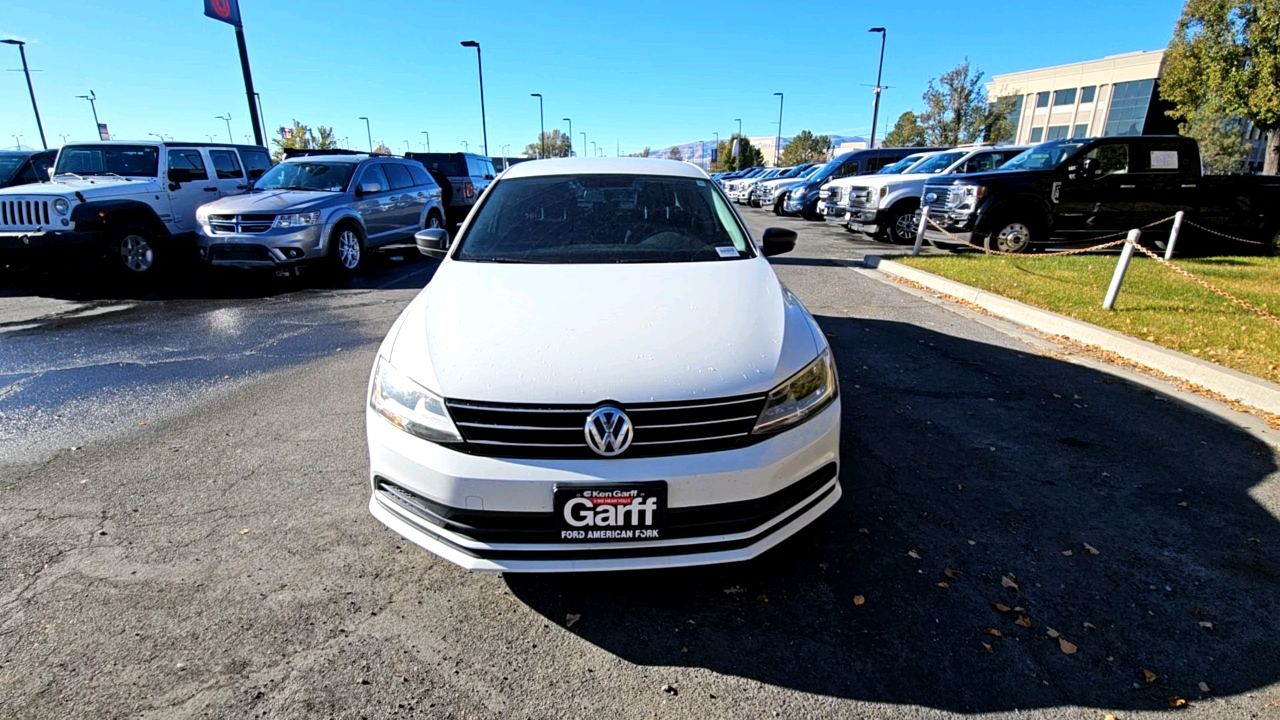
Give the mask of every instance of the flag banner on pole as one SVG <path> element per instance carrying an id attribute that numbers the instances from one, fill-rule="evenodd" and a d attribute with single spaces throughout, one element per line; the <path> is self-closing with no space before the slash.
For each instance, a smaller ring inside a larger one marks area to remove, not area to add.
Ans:
<path id="1" fill-rule="evenodd" d="M 735 138 L 733 142 L 732 150 L 732 154 L 734 158 L 740 157 L 740 150 L 739 139 Z"/>
<path id="2" fill-rule="evenodd" d="M 204 14 L 208 17 L 234 26 L 238 28 L 242 26 L 238 4 L 238 0 L 204 0 L 205 11 Z"/>
<path id="3" fill-rule="evenodd" d="M 110 140 L 110 135 L 108 125 L 104 123 L 99 123 L 98 128 L 101 141 L 106 141 Z"/>

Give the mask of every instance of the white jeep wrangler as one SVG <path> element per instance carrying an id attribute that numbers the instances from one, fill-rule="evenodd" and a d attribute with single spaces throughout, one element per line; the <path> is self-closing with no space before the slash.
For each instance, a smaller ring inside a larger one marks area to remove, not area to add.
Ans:
<path id="1" fill-rule="evenodd" d="M 50 182 L 0 189 L 0 268 L 25 254 L 46 252 L 80 246 L 103 250 L 110 263 L 130 276 L 144 276 L 154 273 L 158 262 L 177 240 L 195 234 L 197 207 L 221 197 L 243 193 L 272 164 L 268 151 L 260 146 L 206 143 L 114 142 L 67 144 L 59 151 Z"/>

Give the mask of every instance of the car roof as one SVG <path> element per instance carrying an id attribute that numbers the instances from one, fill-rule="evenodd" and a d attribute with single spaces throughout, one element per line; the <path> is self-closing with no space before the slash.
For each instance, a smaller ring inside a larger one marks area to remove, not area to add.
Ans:
<path id="1" fill-rule="evenodd" d="M 283 159 L 281 163 L 322 160 L 336 162 L 357 163 L 370 159 L 382 158 L 385 159 L 399 159 L 391 156 L 381 155 L 374 155 L 360 154 L 356 155 L 336 154 L 317 154 L 313 155 L 299 155 Z"/>
<path id="2" fill-rule="evenodd" d="M 202 147 L 223 148 L 230 147 L 239 149 L 267 151 L 267 147 L 258 145 L 236 143 L 198 142 L 160 141 L 122 141 L 118 140 L 106 141 L 75 141 L 67 143 L 66 146 L 148 146 L 159 147 L 163 145 L 167 147 Z"/>
<path id="3" fill-rule="evenodd" d="M 653 175 L 704 179 L 708 177 L 702 169 L 683 161 L 642 158 L 560 158 L 531 161 L 514 165 L 503 173 L 504 179 L 581 174 Z"/>

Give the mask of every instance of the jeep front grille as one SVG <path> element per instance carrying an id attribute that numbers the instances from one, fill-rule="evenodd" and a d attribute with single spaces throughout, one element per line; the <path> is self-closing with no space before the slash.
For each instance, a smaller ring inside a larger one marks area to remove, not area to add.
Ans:
<path id="1" fill-rule="evenodd" d="M 34 230 L 50 224 L 50 201 L 41 199 L 17 199 L 0 199 L 0 230 L 11 231 Z"/>

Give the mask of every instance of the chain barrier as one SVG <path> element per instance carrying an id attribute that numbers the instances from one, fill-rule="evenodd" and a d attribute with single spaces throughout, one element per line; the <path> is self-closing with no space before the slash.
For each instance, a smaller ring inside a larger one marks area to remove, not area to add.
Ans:
<path id="1" fill-rule="evenodd" d="M 1206 227 L 1184 219 L 1184 223 L 1198 229 L 1220 237 L 1238 242 L 1256 245 L 1266 245 L 1267 243 L 1235 237 Z"/>
<path id="2" fill-rule="evenodd" d="M 959 238 L 940 226 L 931 217 L 927 219 L 930 225 L 957 243 L 993 255 L 1011 257 L 1044 257 L 1044 255 L 1036 253 L 1019 253 L 1002 251 L 990 249 Z M 1126 242 L 1128 230 L 1091 239 L 1095 241 L 1104 240 L 1114 237 L 1120 237 L 1119 240 L 1084 248 L 1066 250 L 1053 252 L 1051 256 L 1064 256 L 1088 253 L 1119 246 Z M 1141 229 L 1147 229 L 1172 220 L 1176 216 L 1170 216 L 1145 225 Z"/>
<path id="3" fill-rule="evenodd" d="M 1139 251 L 1152 258 L 1176 273 L 1181 275 L 1210 291 L 1270 321 L 1280 324 L 1280 318 L 1266 311 L 1255 306 L 1250 303 L 1214 286 L 1208 282 L 1182 268 L 1177 266 L 1138 243 L 1134 243 L 1134 247 Z"/>

